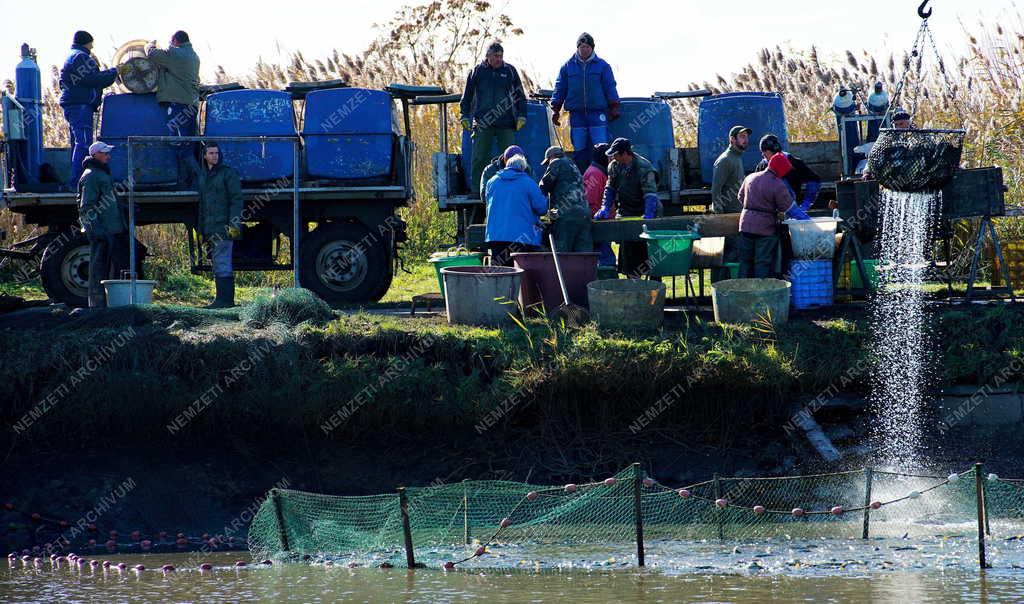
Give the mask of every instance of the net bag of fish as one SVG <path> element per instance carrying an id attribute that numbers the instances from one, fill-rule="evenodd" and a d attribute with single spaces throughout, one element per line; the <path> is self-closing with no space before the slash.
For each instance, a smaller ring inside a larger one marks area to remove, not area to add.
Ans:
<path id="1" fill-rule="evenodd" d="M 949 182 L 959 167 L 963 146 L 964 130 L 908 130 L 882 129 L 868 157 L 868 172 L 884 187 L 892 191 L 910 192 L 939 191 Z"/>

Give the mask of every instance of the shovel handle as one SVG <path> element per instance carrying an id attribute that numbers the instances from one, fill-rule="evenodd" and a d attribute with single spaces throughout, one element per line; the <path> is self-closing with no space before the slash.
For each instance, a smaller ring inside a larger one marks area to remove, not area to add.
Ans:
<path id="1" fill-rule="evenodd" d="M 570 303 L 559 260 L 554 238 L 552 234 L 549 234 L 549 242 L 552 250 L 552 254 L 560 287 L 563 295 L 563 304 L 567 305 Z"/>

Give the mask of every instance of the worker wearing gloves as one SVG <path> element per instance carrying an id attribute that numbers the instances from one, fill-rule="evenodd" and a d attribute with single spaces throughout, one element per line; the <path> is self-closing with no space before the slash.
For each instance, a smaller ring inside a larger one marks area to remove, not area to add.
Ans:
<path id="1" fill-rule="evenodd" d="M 521 79 L 516 69 L 503 61 L 503 47 L 497 41 L 488 47 L 484 61 L 474 67 L 467 78 L 460 105 L 462 129 L 473 131 L 473 153 L 469 183 L 471 197 L 480 198 L 480 187 L 481 175 L 496 145 L 499 151 L 513 145 L 516 131 L 522 129 L 526 123 L 527 107 L 526 98 Z"/>
<path id="2" fill-rule="evenodd" d="M 188 34 L 183 31 L 178 31 L 173 34 L 168 49 L 158 49 L 155 41 L 149 43 L 146 48 L 147 57 L 158 68 L 156 101 L 166 110 L 169 136 L 195 136 L 197 131 L 197 120 L 199 105 L 199 73 L 200 61 L 193 49 Z M 188 167 L 194 157 L 194 144 L 190 142 L 177 144 L 179 163 L 179 184 L 185 185 L 192 172 Z"/>
<path id="3" fill-rule="evenodd" d="M 738 200 L 742 207 L 739 224 L 739 237 L 738 241 L 740 265 L 739 278 L 768 278 L 778 244 L 777 225 L 777 213 L 784 212 L 787 217 L 802 220 L 809 220 L 809 216 L 795 202 L 783 180 L 793 167 L 784 153 L 775 153 L 768 162 L 767 170 L 753 173 L 744 180 L 738 193 Z"/>
<path id="4" fill-rule="evenodd" d="M 558 252 L 593 252 L 593 246 L 591 231 L 591 214 L 584 194 L 582 177 L 574 162 L 565 156 L 564 150 L 559 145 L 547 148 L 542 164 L 546 169 L 539 183 L 540 191 L 549 196 L 554 240 Z"/>
<path id="5" fill-rule="evenodd" d="M 570 134 L 574 152 L 574 159 L 580 172 L 584 172 L 589 165 L 593 146 L 609 142 L 608 123 L 620 117 L 620 101 L 614 76 L 610 65 L 594 53 L 594 39 L 589 33 L 583 33 L 576 40 L 576 53 L 560 68 L 551 102 L 553 112 L 552 121 L 556 126 L 560 125 L 560 116 L 563 108 L 569 112 Z"/>
<path id="6" fill-rule="evenodd" d="M 531 252 L 539 249 L 543 229 L 538 219 L 548 211 L 548 202 L 535 181 L 527 172 L 528 164 L 524 155 L 516 155 L 508 160 L 504 168 L 486 184 L 485 191 L 487 214 L 485 237 L 486 246 L 490 252 L 492 266 L 510 266 L 512 262 L 511 254 L 518 252 Z"/>
<path id="7" fill-rule="evenodd" d="M 657 174 L 650 161 L 643 157 L 634 153 L 630 141 L 624 138 L 617 138 L 611 144 L 606 154 L 611 158 L 608 168 L 608 177 L 601 209 L 594 215 L 594 219 L 610 219 L 613 203 L 618 207 L 616 217 L 630 217 L 643 216 L 646 220 L 661 216 L 662 207 L 657 195 Z M 647 272 L 646 267 L 648 259 L 646 242 L 640 241 L 621 242 L 619 250 L 619 272 L 624 274 L 629 278 L 640 278 Z"/>
<path id="8" fill-rule="evenodd" d="M 88 149 L 89 155 L 83 162 L 83 170 L 78 185 L 78 203 L 80 223 L 90 245 L 88 308 L 101 308 L 107 305 L 101 280 L 120 277 L 120 273 L 128 268 L 129 245 L 127 231 L 122 212 L 118 204 L 113 181 L 108 164 L 113 147 L 99 141 L 92 144 Z"/>
<path id="9" fill-rule="evenodd" d="M 74 35 L 71 51 L 60 71 L 59 86 L 61 92 L 59 102 L 69 127 L 71 154 L 71 169 L 68 183 L 69 187 L 76 187 L 83 170 L 83 163 L 89 155 L 88 150 L 93 141 L 94 123 L 94 114 L 98 111 L 102 101 L 103 90 L 113 84 L 118 74 L 118 68 L 100 70 L 97 62 L 91 53 L 93 46 L 93 38 L 87 31 L 77 31 Z"/>
<path id="10" fill-rule="evenodd" d="M 240 179 L 236 171 L 223 163 L 218 145 L 214 142 L 206 142 L 202 165 L 196 167 L 194 175 L 199 196 L 199 231 L 206 240 L 210 254 L 216 286 L 216 300 L 206 308 L 225 308 L 234 306 L 234 282 L 232 262 L 233 241 L 240 238 L 243 201 Z"/>
<path id="11" fill-rule="evenodd" d="M 781 142 L 776 135 L 768 134 L 761 138 L 759 147 L 764 159 L 755 167 L 755 171 L 763 171 L 767 169 L 770 158 L 778 153 L 783 153 L 790 162 L 792 168 L 783 180 L 789 186 L 792 196 L 799 200 L 801 191 L 803 189 L 803 197 L 799 204 L 806 213 L 811 207 L 821 187 L 820 177 L 800 158 L 782 150 Z"/>

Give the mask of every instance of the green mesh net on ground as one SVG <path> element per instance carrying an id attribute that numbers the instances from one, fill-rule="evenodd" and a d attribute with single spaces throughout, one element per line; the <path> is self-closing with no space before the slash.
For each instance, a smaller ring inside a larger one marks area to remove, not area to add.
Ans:
<path id="1" fill-rule="evenodd" d="M 466 552 L 463 562 L 485 554 L 482 549 L 490 545 L 542 545 L 598 547 L 609 553 L 632 552 L 640 530 L 643 540 L 746 540 L 762 538 L 821 538 L 852 539 L 869 537 L 977 537 L 979 519 L 976 469 L 945 477 L 864 470 L 807 476 L 772 478 L 717 478 L 681 488 L 669 488 L 644 475 L 635 465 L 604 481 L 579 485 L 543 486 L 501 481 L 474 481 L 408 489 L 405 493 L 409 532 L 416 557 L 435 548 Z M 376 561 L 397 563 L 405 560 L 402 499 L 399 493 L 364 497 L 341 497 L 286 490 L 272 490 L 250 527 L 249 544 L 253 556 L 292 559 L 373 555 Z M 1024 532 L 1024 481 L 1003 479 L 990 475 L 980 477 L 983 490 L 981 521 L 991 534 L 1006 537 Z"/>

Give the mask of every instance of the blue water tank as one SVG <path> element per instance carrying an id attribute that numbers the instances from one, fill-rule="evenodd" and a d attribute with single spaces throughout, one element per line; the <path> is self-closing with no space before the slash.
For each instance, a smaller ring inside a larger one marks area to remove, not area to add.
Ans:
<path id="1" fill-rule="evenodd" d="M 294 111 L 291 96 L 288 92 L 270 90 L 233 90 L 213 94 L 206 98 L 204 135 L 212 140 L 224 136 L 296 136 Z M 218 141 L 224 162 L 236 170 L 243 182 L 268 181 L 291 177 L 293 173 L 293 144 L 289 142 L 242 142 Z"/>
<path id="2" fill-rule="evenodd" d="M 609 124 L 610 139 L 622 137 L 630 140 L 635 152 L 650 160 L 659 173 L 659 188 L 668 188 L 670 173 L 669 153 L 675 146 L 674 132 L 670 106 L 663 100 L 627 98 L 621 100 L 621 117 Z"/>
<path id="3" fill-rule="evenodd" d="M 15 95 L 17 100 L 24 108 L 23 124 L 26 141 L 21 159 L 24 163 L 23 169 L 19 176 L 19 180 L 32 184 L 39 182 L 39 172 L 43 157 L 43 132 L 40 71 L 35 59 L 35 51 L 29 48 L 28 43 L 21 46 L 21 60 L 16 67 L 15 76 Z"/>
<path id="4" fill-rule="evenodd" d="M 743 156 L 744 169 L 750 173 L 763 158 L 758 148 L 759 139 L 766 134 L 774 134 L 778 136 L 784 149 L 788 147 L 788 140 L 783 101 L 780 94 L 772 92 L 736 92 L 705 97 L 699 105 L 698 132 L 698 146 L 702 181 L 708 184 L 712 183 L 714 161 L 729 146 L 728 133 L 733 126 L 740 125 L 751 128 L 750 144 Z"/>
<path id="5" fill-rule="evenodd" d="M 515 144 L 521 147 L 525 152 L 535 180 L 539 180 L 543 174 L 542 162 L 547 148 L 555 144 L 554 132 L 550 120 L 550 112 L 546 103 L 534 100 L 527 100 L 527 121 L 525 127 L 515 133 Z M 464 172 L 467 176 L 471 174 L 472 156 L 474 152 L 473 140 L 470 131 L 464 130 L 462 134 L 462 165 Z M 505 150 L 499 150 L 495 142 L 487 153 L 488 160 L 493 158 Z"/>
<path id="6" fill-rule="evenodd" d="M 114 146 L 109 165 L 114 181 L 125 181 L 129 178 L 127 136 L 168 136 L 167 109 L 157 103 L 155 94 L 114 94 L 105 96 L 102 108 L 99 140 Z M 132 150 L 136 186 L 175 184 L 178 179 L 178 163 L 176 149 L 169 143 L 136 143 Z"/>
<path id="7" fill-rule="evenodd" d="M 794 308 L 801 309 L 830 306 L 833 302 L 833 269 L 831 260 L 795 260 L 791 262 L 788 279 L 791 283 L 791 303 Z"/>
<path id="8" fill-rule="evenodd" d="M 391 97 L 387 92 L 360 88 L 339 88 L 313 91 L 306 96 L 303 129 L 307 174 L 313 178 L 380 181 L 389 180 L 392 170 L 397 124 L 394 117 Z"/>

